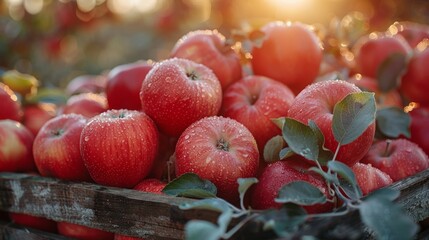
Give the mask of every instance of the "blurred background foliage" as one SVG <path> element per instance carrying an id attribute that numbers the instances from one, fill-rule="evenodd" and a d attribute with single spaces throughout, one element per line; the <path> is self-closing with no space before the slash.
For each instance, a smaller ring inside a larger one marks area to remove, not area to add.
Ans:
<path id="1" fill-rule="evenodd" d="M 69 81 L 77 76 L 87 74 L 101 74 L 118 65 L 144 59 L 161 60 L 167 58 L 172 47 L 180 37 L 191 30 L 202 29 L 217 29 L 227 37 L 231 34 L 231 29 L 241 29 L 246 26 L 256 28 L 270 21 L 281 20 L 300 21 L 317 26 L 321 29 L 326 28 L 333 24 L 348 24 L 347 18 L 351 13 L 365 20 L 366 31 L 385 31 L 387 27 L 395 21 L 411 21 L 423 23 L 429 23 L 429 2 L 425 0 L 402 1 L 396 0 L 0 0 L 0 68 L 4 70 L 13 69 L 36 76 L 47 87 L 51 86 L 64 87 Z"/>

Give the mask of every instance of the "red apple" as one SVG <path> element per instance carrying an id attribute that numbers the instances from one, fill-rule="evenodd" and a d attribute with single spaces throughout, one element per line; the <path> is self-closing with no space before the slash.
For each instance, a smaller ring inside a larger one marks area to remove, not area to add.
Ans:
<path id="1" fill-rule="evenodd" d="M 175 166 L 177 177 L 188 172 L 192 172 L 200 176 L 201 178 L 210 180 L 215 184 L 218 190 L 218 196 L 224 198 L 233 203 L 238 203 L 238 178 L 255 177 L 258 169 L 259 161 L 259 154 L 256 142 L 249 130 L 242 124 L 232 119 L 223 117 L 214 116 L 201 119 L 194 123 L 185 130 L 177 141 L 175 156 L 176 156 Z"/>
<path id="2" fill-rule="evenodd" d="M 69 81 L 65 89 L 66 94 L 70 95 L 74 95 L 82 93 L 101 93 L 105 91 L 107 77 L 103 75 L 80 75 L 76 77 Z"/>
<path id="3" fill-rule="evenodd" d="M 83 128 L 80 141 L 80 149 L 83 160 L 93 180 L 97 183 L 104 185 L 128 188 L 132 188 L 149 174 L 154 162 L 157 153 L 159 141 L 159 135 L 155 124 L 145 113 L 133 110 L 126 110 L 110 110 L 95 117 Z"/>
<path id="4" fill-rule="evenodd" d="M 64 236 L 70 237 L 75 239 L 84 240 L 113 240 L 114 238 L 114 233 L 109 232 L 93 228 L 87 227 L 82 225 L 74 224 L 66 222 L 58 222 L 57 225 L 58 233 Z"/>
<path id="5" fill-rule="evenodd" d="M 369 77 L 376 78 L 377 76 L 377 72 L 380 66 L 387 58 L 393 54 L 398 53 L 406 55 L 410 54 L 412 50 L 411 48 L 402 36 L 398 35 L 393 36 L 381 33 L 371 33 L 371 34 L 363 36 L 359 38 L 353 48 L 353 51 L 355 55 L 356 71 L 361 74 Z"/>
<path id="6" fill-rule="evenodd" d="M 153 119 L 162 132 L 170 136 L 177 137 L 190 125 L 194 122 L 204 117 L 216 115 L 220 110 L 222 98 L 222 90 L 219 81 L 210 69 L 205 66 L 186 59 L 174 58 L 158 62 L 148 74 L 142 85 L 140 95 L 143 111 Z"/>
<path id="7" fill-rule="evenodd" d="M 367 91 L 374 92 L 375 96 L 376 104 L 378 109 L 389 107 L 394 107 L 403 108 L 402 99 L 400 94 L 397 89 L 393 89 L 387 92 L 383 92 L 379 90 L 379 85 L 376 79 L 366 76 L 360 74 L 356 74 L 348 79 L 348 82 L 352 83 L 359 87 L 363 91 Z"/>
<path id="8" fill-rule="evenodd" d="M 414 142 L 415 143 L 428 155 L 429 155 L 429 108 L 419 107 L 418 107 L 409 112 L 411 119 L 410 129 L 411 135 L 410 141 Z"/>
<path id="9" fill-rule="evenodd" d="M 393 181 L 397 181 L 413 175 L 428 168 L 429 168 L 429 158 L 418 145 L 406 139 L 396 139 L 394 140 L 383 140 L 375 143 L 368 152 L 361 162 L 370 164 L 375 167 L 386 173 L 391 177 Z"/>
<path id="10" fill-rule="evenodd" d="M 0 120 L 0 172 L 28 172 L 35 171 L 36 169 L 33 158 L 32 150 L 34 138 L 33 134 L 23 125 L 21 123 L 11 120 Z"/>
<path id="11" fill-rule="evenodd" d="M 135 190 L 146 192 L 150 192 L 156 194 L 163 194 L 162 191 L 163 189 L 166 185 L 167 184 L 157 179 L 145 179 L 133 188 Z M 117 234 L 115 234 L 115 240 L 143 240 L 143 238 L 134 237 Z"/>
<path id="12" fill-rule="evenodd" d="M 377 189 L 390 185 L 393 181 L 390 176 L 386 173 L 374 167 L 370 164 L 366 164 L 357 162 L 359 163 L 354 164 L 351 168 L 355 175 L 358 184 L 361 189 L 364 196 Z"/>
<path id="13" fill-rule="evenodd" d="M 281 83 L 265 77 L 259 76 L 248 76 L 231 85 L 224 93 L 221 112 L 223 116 L 232 118 L 243 124 L 250 131 L 257 141 L 259 152 L 262 153 L 265 145 L 268 140 L 277 135 L 281 135 L 281 129 L 276 126 L 272 121 L 272 119 L 286 116 L 289 108 L 295 96 L 288 87 Z"/>
<path id="14" fill-rule="evenodd" d="M 404 37 L 404 38 L 412 48 L 415 48 L 421 41 L 425 39 L 429 39 L 429 26 L 427 25 L 409 21 L 403 21 L 401 22 L 396 22 L 389 27 L 389 31 L 390 31 L 395 34 L 398 34 Z"/>
<path id="15" fill-rule="evenodd" d="M 150 69 L 152 68 L 153 64 L 149 61 L 137 61 L 139 62 L 130 63 L 117 66 L 110 71 L 107 78 L 107 83 L 105 91 L 109 107 L 109 109 L 120 109 L 141 110 L 141 103 L 139 95 L 141 88 L 142 83 Z"/>
<path id="16" fill-rule="evenodd" d="M 0 120 L 5 119 L 9 119 L 17 121 L 20 121 L 23 113 L 22 112 L 21 105 L 17 96 L 8 86 L 0 82 L 0 110 L 1 108 L 0 115 Z"/>
<path id="17" fill-rule="evenodd" d="M 313 82 L 318 75 L 320 66 L 322 61 L 322 50 L 320 41 L 315 33 L 305 24 L 297 22 L 292 23 L 276 22 L 271 22 L 261 28 L 265 35 L 265 39 L 260 47 L 253 46 L 251 64 L 255 75 L 263 75 L 283 83 L 289 87 L 296 95 L 309 84 Z"/>
<path id="18" fill-rule="evenodd" d="M 57 232 L 57 223 L 54 221 L 47 219 L 43 217 L 34 216 L 26 214 L 14 213 L 10 212 L 9 215 L 10 219 L 16 224 L 40 230 L 47 232 L 53 232 L 53 233 Z"/>
<path id="19" fill-rule="evenodd" d="M 55 117 L 57 113 L 57 107 L 55 104 L 43 102 L 38 103 L 30 105 L 26 105 L 23 110 L 24 114 L 24 116 L 22 122 L 33 134 L 35 136 L 36 136 L 42 126 L 49 120 Z"/>
<path id="20" fill-rule="evenodd" d="M 68 114 L 73 113 L 80 114 L 88 118 L 93 117 L 101 113 L 106 111 L 108 109 L 106 97 L 104 95 L 91 93 L 83 93 L 71 96 L 67 101 L 66 105 L 62 109 L 61 114 Z"/>
<path id="21" fill-rule="evenodd" d="M 80 151 L 80 139 L 81 133 L 87 122 L 87 118 L 78 114 L 62 114 L 48 121 L 41 129 L 34 141 L 33 148 L 33 153 L 35 162 L 40 174 L 43 176 L 53 177 L 73 181 L 92 181 L 82 159 Z"/>
<path id="22" fill-rule="evenodd" d="M 299 157 L 293 159 L 289 159 L 286 161 L 278 161 L 268 165 L 264 168 L 259 177 L 259 181 L 252 190 L 252 195 L 251 206 L 256 209 L 280 208 L 281 204 L 274 201 L 277 196 L 280 189 L 283 186 L 294 181 L 305 181 L 319 188 L 327 197 L 329 196 L 328 189 L 324 180 L 317 175 L 306 170 L 312 165 L 309 165 Z M 325 203 L 323 204 L 318 204 L 310 206 L 304 206 L 304 207 L 308 213 L 316 213 L 327 212 L 333 209 L 333 203 Z"/>
<path id="23" fill-rule="evenodd" d="M 196 30 L 188 33 L 179 40 L 174 47 L 171 53 L 171 57 L 185 58 L 204 65 L 213 70 L 213 71 L 219 80 L 223 90 L 225 89 L 234 82 L 239 80 L 242 75 L 242 69 L 240 61 L 240 55 L 231 48 L 232 46 L 228 43 L 223 35 L 216 30 Z"/>
<path id="24" fill-rule="evenodd" d="M 291 105 L 288 112 L 288 117 L 298 120 L 304 124 L 308 124 L 309 120 L 313 120 L 323 133 L 325 140 L 325 146 L 334 153 L 339 143 L 335 139 L 332 130 L 332 125 L 333 111 L 335 104 L 351 93 L 362 92 L 359 88 L 353 84 L 340 80 L 329 80 L 312 84 L 306 88 L 297 95 Z M 350 166 L 352 166 L 361 159 L 370 148 L 374 138 L 375 130 L 375 121 L 355 140 L 348 144 L 341 146 L 336 159 Z"/>
<path id="25" fill-rule="evenodd" d="M 414 55 L 409 62 L 407 71 L 403 77 L 400 86 L 400 90 L 403 94 L 407 100 L 420 103 L 418 104 L 429 107 L 429 99 L 428 95 L 429 87 L 429 73 L 428 69 L 429 63 L 429 47 L 422 51 L 416 51 Z"/>

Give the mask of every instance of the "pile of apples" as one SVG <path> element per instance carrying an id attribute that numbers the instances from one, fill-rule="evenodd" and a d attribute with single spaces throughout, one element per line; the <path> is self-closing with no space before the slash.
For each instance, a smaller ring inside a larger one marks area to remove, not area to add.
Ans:
<path id="1" fill-rule="evenodd" d="M 409 113 L 411 137 L 400 136 L 395 139 L 379 139 L 375 137 L 376 125 L 375 120 L 359 138 L 341 148 L 336 159 L 351 167 L 364 194 L 429 168 L 429 98 L 426 94 L 429 90 L 429 26 L 410 22 L 395 23 L 385 32 L 366 34 L 348 49 L 354 58 L 350 61 L 328 58 L 323 43 L 310 26 L 297 22 L 271 22 L 257 30 L 246 33 L 242 41 L 231 41 L 215 30 L 202 30 L 190 32 L 177 41 L 168 59 L 125 63 L 110 70 L 107 75 L 78 77 L 70 82 L 66 90 L 69 97 L 64 105 L 56 105 L 48 103 L 22 104 L 22 97 L 30 90 L 21 91 L 17 80 L 31 78 L 12 71 L 3 74 L 3 82 L 0 87 L 0 172 L 21 172 L 73 181 L 84 181 L 104 185 L 160 193 L 168 181 L 190 171 L 214 183 L 219 196 L 237 205 L 239 200 L 237 178 L 257 177 L 259 181 L 251 191 L 249 204 L 252 208 L 263 209 L 281 206 L 273 201 L 280 187 L 292 181 L 305 180 L 328 194 L 324 179 L 308 170 L 313 163 L 297 155 L 291 160 L 268 163 L 264 160 L 264 148 L 269 140 L 283 133 L 273 119 L 289 117 L 306 124 L 311 120 L 315 122 L 325 137 L 325 146 L 334 152 L 338 144 L 333 135 L 331 127 L 334 105 L 350 93 L 369 91 L 375 92 L 378 109 L 396 107 Z M 49 229 L 65 235 L 80 238 L 98 231 L 102 238 L 114 238 L 113 234 L 68 223 L 60 223 Z M 403 60 L 405 67 L 387 87 L 379 85 L 380 69 L 398 59 Z M 307 212 L 325 212 L 333 209 L 332 202 L 319 206 L 306 206 Z M 346 69 L 347 74 L 342 80 L 325 78 L 325 76 Z M 10 213 L 10 218 L 19 223 L 21 214 Z M 244 54 L 246 43 L 251 42 L 250 46 Z M 116 234 L 115 239 L 127 239 Z"/>

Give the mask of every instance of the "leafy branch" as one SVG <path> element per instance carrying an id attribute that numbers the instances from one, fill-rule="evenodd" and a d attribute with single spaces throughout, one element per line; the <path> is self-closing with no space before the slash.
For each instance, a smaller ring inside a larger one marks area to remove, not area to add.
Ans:
<path id="1" fill-rule="evenodd" d="M 333 115 L 332 130 L 338 145 L 334 153 L 324 147 L 324 136 L 314 121 L 309 121 L 307 125 L 290 118 L 275 119 L 275 123 L 282 128 L 282 139 L 276 137 L 266 145 L 275 146 L 275 150 L 265 150 L 264 155 L 273 158 L 283 159 L 295 153 L 315 162 L 315 166 L 308 169 L 324 178 L 329 190 L 328 197 L 316 187 L 305 181 L 297 181 L 284 185 L 279 191 L 275 201 L 283 204 L 281 208 L 262 211 L 245 208 L 243 201 L 246 192 L 252 184 L 258 183 L 256 178 L 238 179 L 240 200 L 240 207 L 236 207 L 222 199 L 215 197 L 217 188 L 209 182 L 191 173 L 183 175 L 167 185 L 163 191 L 171 195 L 198 198 L 204 199 L 180 206 L 181 209 L 209 209 L 220 213 L 217 221 L 217 225 L 210 222 L 198 220 L 190 220 L 185 227 L 186 239 L 227 239 L 233 236 L 236 232 L 250 221 L 258 221 L 263 223 L 263 231 L 271 231 L 280 237 L 290 237 L 309 219 L 322 218 L 345 215 L 353 211 L 358 211 L 362 221 L 378 239 L 412 239 L 418 230 L 418 225 L 393 202 L 399 195 L 398 191 L 388 188 L 384 188 L 373 192 L 367 196 L 363 196 L 354 174 L 350 167 L 336 159 L 341 146 L 353 142 L 375 121 L 376 113 L 374 94 L 366 92 L 348 94 L 344 99 L 335 105 Z M 340 200 L 344 204 L 330 213 L 308 214 L 302 206 L 307 206 L 329 202 L 337 202 Z M 238 218 L 239 222 L 230 229 L 229 226 L 233 218 Z"/>

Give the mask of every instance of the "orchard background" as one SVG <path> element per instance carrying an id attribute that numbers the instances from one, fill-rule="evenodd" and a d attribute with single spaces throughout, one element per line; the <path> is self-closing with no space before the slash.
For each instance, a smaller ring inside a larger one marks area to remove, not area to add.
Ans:
<path id="1" fill-rule="evenodd" d="M 4 69 L 16 69 L 21 72 L 32 74 L 47 87 L 64 87 L 71 79 L 82 74 L 99 74 L 121 64 L 143 59 L 161 60 L 166 58 L 177 39 L 189 31 L 199 29 L 217 29 L 228 38 L 232 29 L 241 29 L 245 24 L 257 28 L 270 21 L 277 20 L 299 21 L 326 28 L 335 21 L 339 21 L 347 15 L 358 11 L 365 22 L 365 31 L 383 31 L 395 21 L 412 21 L 422 23 L 429 23 L 429 4 L 424 0 L 402 1 L 398 0 L 282 0 L 116 0 L 4 0 L 0 2 L 0 67 Z"/>

